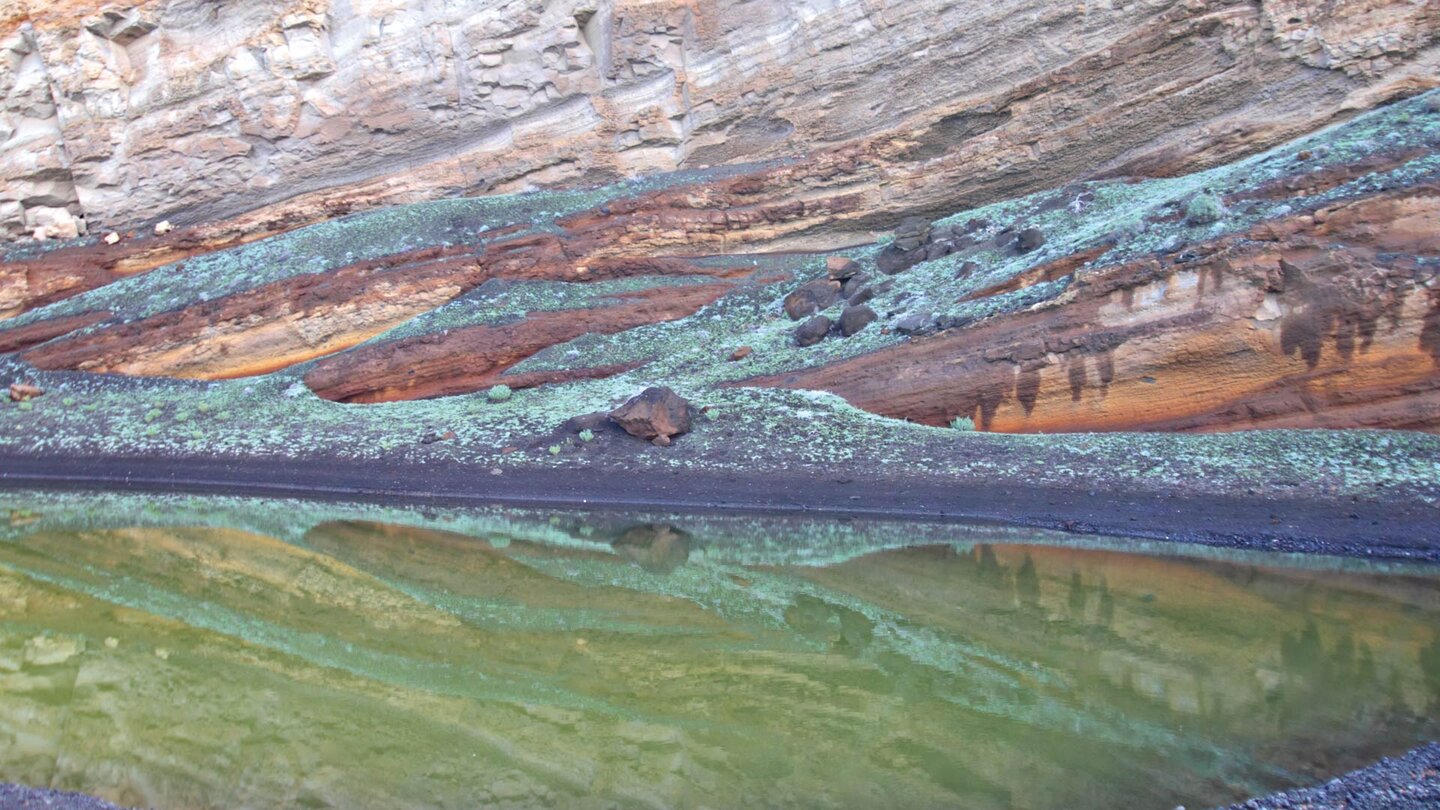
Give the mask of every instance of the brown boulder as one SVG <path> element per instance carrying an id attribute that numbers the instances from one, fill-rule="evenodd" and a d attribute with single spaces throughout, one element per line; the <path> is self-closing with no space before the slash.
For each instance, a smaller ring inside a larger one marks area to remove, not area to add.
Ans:
<path id="1" fill-rule="evenodd" d="M 667 387 L 660 386 L 647 389 L 610 413 L 610 419 L 632 436 L 652 441 L 658 438 L 668 439 L 688 432 L 692 426 L 690 403 Z"/>
<path id="2" fill-rule="evenodd" d="M 792 320 L 797 320 L 816 313 L 829 307 L 839 300 L 840 292 L 842 286 L 840 282 L 827 279 L 819 279 L 801 286 L 784 299 L 784 310 Z"/>
<path id="3" fill-rule="evenodd" d="M 877 314 L 870 306 L 862 305 L 847 307 L 842 314 L 839 321 L 842 336 L 849 337 L 859 332 L 878 318 Z"/>
<path id="4" fill-rule="evenodd" d="M 826 337 L 832 325 L 832 321 L 827 316 L 817 316 L 808 320 L 795 330 L 794 337 L 797 347 L 808 347 L 819 343 Z"/>
<path id="5" fill-rule="evenodd" d="M 851 258 L 840 256 L 832 256 L 827 258 L 827 272 L 830 279 L 843 282 L 857 275 L 860 271 L 860 265 Z"/>

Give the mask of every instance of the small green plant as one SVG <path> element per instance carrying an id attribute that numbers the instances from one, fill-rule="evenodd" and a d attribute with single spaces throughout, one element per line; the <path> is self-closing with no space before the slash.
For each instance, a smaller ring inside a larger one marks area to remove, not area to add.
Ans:
<path id="1" fill-rule="evenodd" d="M 28 400 L 25 400 L 18 403 L 18 409 L 22 411 L 29 411 L 33 409 L 34 405 L 32 401 Z"/>
<path id="2" fill-rule="evenodd" d="M 489 401 L 495 403 L 505 402 L 510 399 L 513 393 L 509 386 L 501 384 L 494 386 L 488 390 L 486 396 Z"/>
<path id="3" fill-rule="evenodd" d="M 581 441 L 589 443 L 595 439 L 595 435 L 592 430 L 586 429 L 581 431 L 578 435 Z"/>
<path id="4" fill-rule="evenodd" d="M 550 445 L 548 452 L 553 456 L 559 456 L 562 450 L 561 446 L 557 444 L 558 445 Z"/>
<path id="5" fill-rule="evenodd" d="M 1204 192 L 1191 199 L 1186 210 L 1186 223 L 1193 225 L 1208 225 L 1219 221 L 1224 214 L 1225 209 L 1222 200 L 1216 195 L 1209 192 Z"/>
<path id="6" fill-rule="evenodd" d="M 952 429 L 963 431 L 974 431 L 976 427 L 973 418 L 966 416 L 962 416 L 954 419 L 950 425 Z"/>
<path id="7" fill-rule="evenodd" d="M 208 414 L 211 410 L 211 405 L 205 402 L 201 402 L 196 405 L 196 411 L 202 414 Z"/>
<path id="8" fill-rule="evenodd" d="M 146 412 L 143 418 L 145 422 L 152 423 L 159 419 L 164 413 L 158 408 L 153 408 Z"/>
<path id="9" fill-rule="evenodd" d="M 66 407 L 71 407 L 75 406 L 76 402 L 75 398 L 71 397 L 66 397 L 61 400 L 61 404 Z"/>
<path id="10" fill-rule="evenodd" d="M 174 420 L 181 423 L 189 421 L 190 417 L 190 413 L 187 411 L 180 411 L 175 414 Z"/>

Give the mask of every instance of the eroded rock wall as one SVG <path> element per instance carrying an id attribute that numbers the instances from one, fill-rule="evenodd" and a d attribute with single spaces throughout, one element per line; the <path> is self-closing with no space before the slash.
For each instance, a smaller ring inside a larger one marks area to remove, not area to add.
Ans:
<path id="1" fill-rule="evenodd" d="M 685 166 L 817 155 L 794 172 L 793 198 L 856 197 L 855 205 L 797 207 L 798 224 L 832 242 L 890 224 L 898 211 L 944 212 L 1094 174 L 1179 172 L 1258 150 L 1380 101 L 1437 84 L 1439 7 L 1407 0 L 1363 0 L 1347 3 L 1193 0 L 1057 3 L 1011 0 L 979 4 L 941 0 L 714 0 L 492 0 L 476 3 L 411 0 L 157 0 L 104 4 L 82 0 L 0 0 L 0 229 L 13 238 L 43 228 L 136 228 L 167 218 L 188 225 L 266 208 L 303 221 L 344 209 L 485 191 L 592 182 Z"/>

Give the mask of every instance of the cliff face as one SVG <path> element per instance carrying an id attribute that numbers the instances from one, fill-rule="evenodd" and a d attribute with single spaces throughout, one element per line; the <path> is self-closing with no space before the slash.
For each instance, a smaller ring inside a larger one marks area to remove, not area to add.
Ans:
<path id="1" fill-rule="evenodd" d="M 10 236 L 83 227 L 127 230 L 169 219 L 181 224 L 219 221 L 250 210 L 295 223 L 362 207 L 471 193 L 587 183 L 681 167 L 793 157 L 789 237 L 824 230 L 827 243 L 889 225 L 899 211 L 942 213 L 1086 176 L 1129 173 L 1170 174 L 1231 160 L 1389 98 L 1435 85 L 1440 68 L 1440 8 L 1407 0 L 1368 0 L 1339 4 L 1226 0 L 1054 3 L 1008 0 L 980 4 L 924 0 L 804 0 L 781 3 L 675 0 L 497 0 L 480 4 L 384 0 L 67 2 L 0 0 L 0 229 Z M 733 238 L 774 239 L 774 230 L 740 227 Z"/>

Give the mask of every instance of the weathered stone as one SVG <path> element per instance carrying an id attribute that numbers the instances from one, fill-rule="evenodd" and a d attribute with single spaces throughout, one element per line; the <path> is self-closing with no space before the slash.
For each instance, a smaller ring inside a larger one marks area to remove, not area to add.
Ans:
<path id="1" fill-rule="evenodd" d="M 32 207 L 25 211 L 27 227 L 37 241 L 52 239 L 68 240 L 77 238 L 85 232 L 84 221 L 73 216 L 70 211 L 63 207 Z"/>
<path id="2" fill-rule="evenodd" d="M 876 257 L 876 266 L 879 271 L 888 275 L 895 275 L 909 269 L 925 258 L 923 251 L 904 251 L 892 243 L 879 252 Z"/>
<path id="3" fill-rule="evenodd" d="M 851 277 L 843 283 L 841 291 L 841 297 L 848 300 L 858 293 L 869 281 L 869 277 L 863 273 Z"/>
<path id="4" fill-rule="evenodd" d="M 922 217 L 907 217 L 900 222 L 895 231 L 894 245 L 903 251 L 914 251 L 928 243 L 931 232 L 931 223 Z"/>
<path id="5" fill-rule="evenodd" d="M 826 279 L 818 279 L 802 286 L 786 297 L 784 301 L 784 310 L 792 320 L 798 320 L 828 308 L 839 300 L 842 283 Z"/>
<path id="6" fill-rule="evenodd" d="M 18 236 L 32 192 L 62 183 L 73 213 L 124 231 L 150 217 L 185 212 L 185 222 L 208 222 L 262 207 L 303 222 L 326 215 L 328 203 L 368 206 L 451 195 L 458 175 L 497 191 L 673 169 L 685 164 L 735 164 L 798 149 L 811 152 L 764 208 L 839 228 L 876 212 L 951 211 L 1052 186 L 1105 165 L 1118 174 L 1176 174 L 1257 151 L 1355 110 L 1413 92 L 1437 51 L 1432 4 L 1407 0 L 1239 3 L 1215 26 L 1215 4 L 1164 2 L 1125 5 L 1125 13 L 1075 14 L 1069 5 L 1027 0 L 996 21 L 985 4 L 913 0 L 837 0 L 815 14 L 806 3 L 706 2 L 699 20 L 691 2 L 424 3 L 412 0 L 336 5 L 254 0 L 240 13 L 201 13 L 214 2 L 22 1 L 0 16 L 0 38 L 28 56 L 5 67 L 0 118 L 21 135 L 0 139 L 0 234 Z M 957 139 L 955 111 L 963 106 L 997 135 Z M 1037 36 L 1062 52 L 1093 59 L 1034 58 Z M 1207 87 L 1177 106 L 1166 87 Z M 774 236 L 769 217 L 756 217 L 746 236 Z M 653 92 L 657 77 L 673 75 L 675 92 Z M 154 40 L 165 44 L 126 56 L 120 46 L 144 47 Z M 1085 138 L 1053 137 L 1084 126 Z M 1095 92 L 1123 81 L 1125 93 Z"/>
<path id="7" fill-rule="evenodd" d="M 872 308 L 862 304 L 862 305 L 846 307 L 839 320 L 839 327 L 842 335 L 848 337 L 857 333 L 876 320 L 878 316 Z"/>
<path id="8" fill-rule="evenodd" d="M 962 263 L 956 272 L 956 279 L 963 279 L 977 272 L 980 268 L 979 263 L 972 261 L 967 261 Z"/>
<path id="9" fill-rule="evenodd" d="M 902 316 L 892 324 L 892 329 L 900 334 L 911 335 L 930 330 L 934 324 L 934 318 L 929 313 L 909 313 Z"/>
<path id="10" fill-rule="evenodd" d="M 827 258 L 827 270 L 829 279 L 843 282 L 856 276 L 860 271 L 860 265 L 851 258 L 840 256 L 832 256 Z"/>
<path id="11" fill-rule="evenodd" d="M 808 347 L 819 343 L 826 337 L 832 325 L 831 319 L 825 316 L 815 316 L 806 321 L 793 332 L 796 344 L 801 347 Z"/>
<path id="12" fill-rule="evenodd" d="M 1044 233 L 1038 228 L 1031 227 L 1025 229 L 1020 232 L 1016 240 L 1016 247 L 1019 252 L 1024 253 L 1029 253 L 1041 247 L 1045 244 L 1046 240 Z"/>
<path id="13" fill-rule="evenodd" d="M 865 304 L 874 299 L 876 294 L 876 287 L 865 286 L 847 299 L 847 303 L 852 306 Z"/>
<path id="14" fill-rule="evenodd" d="M 649 440 L 661 437 L 671 438 L 689 432 L 692 422 L 690 403 L 667 387 L 658 386 L 647 389 L 608 414 L 610 418 L 630 435 Z"/>
<path id="15" fill-rule="evenodd" d="M 579 433 L 586 430 L 596 430 L 609 423 L 610 417 L 606 411 L 598 411 L 573 417 L 567 420 L 562 426 L 562 431 L 570 433 Z"/>

